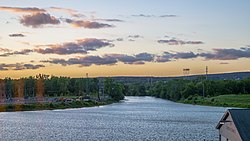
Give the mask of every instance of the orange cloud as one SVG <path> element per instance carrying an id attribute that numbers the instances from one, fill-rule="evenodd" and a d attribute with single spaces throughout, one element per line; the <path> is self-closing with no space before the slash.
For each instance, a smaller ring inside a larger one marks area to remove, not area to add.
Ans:
<path id="1" fill-rule="evenodd" d="M 1 6 L 0 9 L 0 10 L 5 11 L 7 11 L 17 13 L 33 13 L 46 12 L 46 10 L 44 9 L 42 9 L 34 7 L 27 7 L 23 8 L 17 7 L 5 7 Z"/>
<path id="2" fill-rule="evenodd" d="M 80 13 L 76 10 L 67 8 L 54 7 L 50 7 L 49 10 L 61 12 L 67 13 L 73 17 L 84 17 L 86 16 Z"/>

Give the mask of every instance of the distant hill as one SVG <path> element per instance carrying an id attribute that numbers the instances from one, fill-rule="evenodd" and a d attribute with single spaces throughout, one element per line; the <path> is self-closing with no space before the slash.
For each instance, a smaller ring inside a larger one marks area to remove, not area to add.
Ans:
<path id="1" fill-rule="evenodd" d="M 145 76 L 146 77 L 129 76 L 123 76 L 111 77 L 115 80 L 119 82 L 128 83 L 142 83 L 149 82 L 164 81 L 168 81 L 174 79 L 183 78 L 185 77 L 185 79 L 195 79 L 202 76 L 206 76 L 204 75 L 189 75 L 191 76 L 187 76 L 169 77 L 151 77 Z M 244 79 L 250 77 L 250 72 L 236 72 L 232 73 L 226 73 L 212 74 L 208 74 L 208 79 L 213 80 L 239 80 Z"/>

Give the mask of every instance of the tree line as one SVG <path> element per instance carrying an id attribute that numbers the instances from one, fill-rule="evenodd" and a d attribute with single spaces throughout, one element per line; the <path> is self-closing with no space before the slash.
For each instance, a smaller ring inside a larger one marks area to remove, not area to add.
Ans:
<path id="1" fill-rule="evenodd" d="M 208 80 L 204 77 L 197 78 L 192 80 L 183 78 L 166 81 L 149 82 L 141 83 L 123 83 L 114 81 L 112 78 L 77 78 L 63 77 L 53 76 L 49 77 L 46 75 L 40 75 L 33 77 L 21 78 L 17 80 L 16 79 L 6 78 L 0 81 L 0 99 L 11 99 L 17 97 L 21 97 L 25 99 L 33 98 L 46 97 L 74 96 L 88 96 L 93 97 L 100 100 L 102 95 L 106 96 L 114 100 L 118 101 L 124 99 L 124 95 L 129 96 L 152 96 L 160 98 L 167 99 L 175 101 L 182 100 L 186 99 L 190 97 L 200 95 L 198 96 L 210 97 L 227 94 L 250 94 L 250 78 L 242 80 Z"/>
<path id="2" fill-rule="evenodd" d="M 117 101 L 124 99 L 125 92 L 125 88 L 123 84 L 115 82 L 113 79 L 109 78 L 97 79 L 99 78 L 79 78 L 61 77 L 53 76 L 49 77 L 46 75 L 39 75 L 35 77 L 29 76 L 31 77 L 16 79 L 6 78 L 0 81 L 0 99 L 7 99 L 19 98 L 28 99 L 36 97 L 36 98 L 43 97 L 78 96 L 91 97 L 95 97 L 100 100 L 100 93 L 102 93 L 107 96 L 107 97 Z"/>
<path id="3" fill-rule="evenodd" d="M 179 79 L 175 79 L 167 81 L 160 81 L 152 83 L 143 83 L 127 84 L 128 91 L 125 95 L 134 96 L 152 96 L 160 98 L 167 99 L 175 101 L 186 99 L 186 98 L 199 95 L 200 96 L 209 97 L 228 94 L 250 94 L 250 78 L 249 78 L 242 80 L 208 80 L 204 77 L 202 77 L 192 80 L 185 79 L 183 78 Z"/>

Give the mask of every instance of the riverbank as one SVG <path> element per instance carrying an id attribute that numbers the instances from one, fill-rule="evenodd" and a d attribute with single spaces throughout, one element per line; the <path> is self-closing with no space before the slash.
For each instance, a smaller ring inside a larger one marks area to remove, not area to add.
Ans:
<path id="1" fill-rule="evenodd" d="M 110 99 L 102 102 L 100 102 L 91 100 L 87 101 L 80 101 L 62 102 L 55 102 L 41 103 L 23 104 L 12 104 L 0 105 L 0 112 L 7 112 L 24 111 L 29 111 L 46 110 L 64 109 L 71 108 L 76 108 L 91 107 L 105 105 L 111 104 L 116 102 L 118 102 Z"/>
<path id="2" fill-rule="evenodd" d="M 187 104 L 202 105 L 211 106 L 228 107 L 248 108 L 250 108 L 250 94 L 244 94 L 236 95 L 233 94 L 229 95 L 222 95 L 214 97 L 205 97 L 205 98 L 201 96 L 194 96 L 187 98 L 188 99 L 178 101 L 178 102 Z"/>

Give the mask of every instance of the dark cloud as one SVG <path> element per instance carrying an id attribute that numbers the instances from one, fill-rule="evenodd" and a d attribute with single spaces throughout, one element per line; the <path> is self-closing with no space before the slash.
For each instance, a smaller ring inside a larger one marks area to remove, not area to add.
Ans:
<path id="1" fill-rule="evenodd" d="M 28 7 L 24 8 L 16 7 L 6 7 L 2 6 L 1 5 L 0 10 L 4 11 L 8 11 L 18 13 L 35 13 L 46 12 L 46 10 L 45 9 L 41 9 L 34 7 Z"/>
<path id="2" fill-rule="evenodd" d="M 18 34 L 9 34 L 10 37 L 25 37 L 25 35 L 20 33 L 16 33 Z"/>
<path id="3" fill-rule="evenodd" d="M 46 49 L 40 48 L 33 50 L 38 53 L 45 54 L 57 54 L 61 55 L 70 54 L 74 54 L 78 53 L 81 54 L 85 54 L 89 51 L 95 51 L 100 48 L 110 46 L 110 47 L 114 46 L 113 44 L 108 41 L 103 40 L 99 39 L 91 38 L 88 38 L 84 39 L 78 40 L 75 42 L 70 42 L 61 44 L 49 45 L 48 44 L 49 48 L 44 48 Z"/>
<path id="4" fill-rule="evenodd" d="M 67 61 L 63 59 L 53 58 L 50 60 L 43 60 L 39 62 L 46 63 L 59 64 L 63 65 L 64 66 L 68 65 Z"/>
<path id="5" fill-rule="evenodd" d="M 143 36 L 137 35 L 129 35 L 128 38 L 133 38 L 134 39 L 139 38 L 143 38 Z"/>
<path id="6" fill-rule="evenodd" d="M 250 48 L 242 48 L 238 50 L 236 49 L 215 49 L 214 48 L 215 52 L 209 53 L 205 53 L 183 52 L 175 52 L 173 53 L 169 52 L 165 52 L 161 55 L 158 55 L 146 53 L 141 53 L 133 55 L 119 54 L 106 54 L 102 56 L 87 56 L 83 57 L 71 58 L 67 60 L 61 59 L 53 59 L 41 61 L 42 62 L 46 63 L 59 64 L 64 66 L 69 65 L 89 66 L 94 65 L 114 65 L 118 63 L 119 62 L 126 64 L 133 64 L 135 65 L 144 64 L 147 62 L 167 62 L 174 61 L 180 59 L 192 59 L 200 57 L 204 57 L 205 59 L 224 60 L 229 60 L 243 58 L 250 58 Z M 223 62 L 219 64 L 229 64 L 224 62 Z"/>
<path id="7" fill-rule="evenodd" d="M 123 20 L 117 19 L 94 19 L 100 21 L 113 22 L 125 22 Z"/>
<path id="8" fill-rule="evenodd" d="M 177 53 L 164 52 L 163 55 L 161 55 L 157 56 L 156 61 L 157 62 L 167 62 L 172 61 L 176 59 L 190 59 L 198 57 L 198 55 L 192 52 L 175 52 Z"/>
<path id="9" fill-rule="evenodd" d="M 154 59 L 154 55 L 146 53 L 142 53 L 134 55 L 116 54 L 108 54 L 101 56 L 88 56 L 75 58 L 71 58 L 67 60 L 61 59 L 56 59 L 44 60 L 40 62 L 56 64 L 60 64 L 64 66 L 69 65 L 78 65 L 82 67 L 82 66 L 101 65 L 114 65 L 118 63 L 119 62 L 121 62 L 125 64 L 137 64 L 135 65 L 141 64 L 145 64 L 145 62 L 152 62 Z"/>
<path id="10" fill-rule="evenodd" d="M 140 54 L 136 54 L 135 57 L 137 60 L 138 61 L 149 61 L 147 62 L 153 61 L 155 55 L 147 53 L 138 53 Z"/>
<path id="11" fill-rule="evenodd" d="M 71 58 L 67 60 L 61 59 L 55 59 L 40 61 L 46 63 L 59 64 L 64 66 L 69 65 L 79 65 L 80 67 L 84 66 L 99 65 L 112 65 L 116 63 L 118 63 L 116 62 L 118 61 L 113 58 L 106 57 L 94 56 L 85 56 L 87 57 Z"/>
<path id="12" fill-rule="evenodd" d="M 11 64 L 7 64 L 3 63 L 1 64 L 0 65 L 0 71 L 3 70 L 19 70 L 34 69 L 38 69 L 46 66 L 42 65 L 38 65 L 28 64 L 21 63 Z"/>
<path id="13" fill-rule="evenodd" d="M 34 28 L 43 27 L 45 25 L 50 24 L 57 25 L 55 24 L 60 24 L 60 21 L 56 18 L 55 17 L 50 15 L 51 14 L 41 13 L 34 13 L 36 14 L 28 15 L 23 15 L 25 16 L 21 17 L 20 22 L 22 24 L 25 26 L 30 26 Z"/>
<path id="14" fill-rule="evenodd" d="M 179 52 L 172 54 L 173 57 L 171 58 L 178 59 L 189 59 L 198 57 L 198 55 L 192 52 Z"/>
<path id="15" fill-rule="evenodd" d="M 241 58 L 250 58 L 250 47 L 243 47 L 245 48 L 235 49 L 212 49 L 215 51 L 212 53 L 200 53 L 199 56 L 203 57 L 208 60 L 235 60 Z"/>
<path id="16" fill-rule="evenodd" d="M 76 42 L 69 42 L 61 44 L 42 45 L 36 46 L 39 48 L 31 49 L 24 49 L 20 51 L 12 51 L 8 49 L 2 48 L 0 48 L 0 52 L 6 52 L 2 54 L 0 54 L 0 57 L 6 57 L 14 55 L 27 55 L 32 52 L 35 52 L 43 54 L 57 54 L 61 55 L 74 54 L 85 54 L 89 52 L 90 51 L 95 51 L 98 49 L 105 47 L 112 47 L 115 45 L 111 43 L 111 41 L 106 40 L 102 39 L 88 38 L 84 39 L 77 40 Z M 41 48 L 42 46 L 46 46 L 48 48 Z"/>
<path id="17" fill-rule="evenodd" d="M 136 41 L 134 40 L 141 38 L 145 38 L 143 36 L 139 35 L 130 35 L 127 37 L 129 42 L 130 40 L 131 42 Z"/>
<path id="18" fill-rule="evenodd" d="M 121 38 L 117 38 L 116 41 L 123 41 L 125 39 Z"/>
<path id="19" fill-rule="evenodd" d="M 139 14 L 137 15 L 133 15 L 131 16 L 138 17 L 156 17 L 153 15 L 147 15 L 143 14 Z"/>
<path id="20" fill-rule="evenodd" d="M 2 54 L 0 54 L 0 57 L 6 57 L 14 55 L 27 55 L 32 52 L 34 51 L 30 49 L 24 49 L 20 51 L 12 51 L 10 50 L 9 52 Z"/>
<path id="21" fill-rule="evenodd" d="M 158 17 L 164 18 L 173 17 L 177 17 L 177 15 L 161 15 Z"/>
<path id="22" fill-rule="evenodd" d="M 165 40 L 158 40 L 157 42 L 161 44 L 176 45 L 181 45 L 190 44 L 195 45 L 200 44 L 204 44 L 204 42 L 200 41 L 186 41 L 174 39 L 168 39 L 170 40 L 166 39 L 168 40 L 163 39 Z"/>
<path id="23" fill-rule="evenodd" d="M 109 24 L 97 22 L 90 21 L 84 20 L 79 20 L 65 19 L 65 23 L 66 22 L 70 24 L 74 27 L 82 27 L 92 29 L 106 28 L 113 27 L 115 26 Z"/>
<path id="24" fill-rule="evenodd" d="M 190 59 L 200 57 L 206 58 L 204 59 L 209 60 L 234 60 L 242 58 L 250 58 L 250 47 L 243 47 L 245 48 L 235 49 L 214 49 L 214 52 L 199 53 L 189 52 L 180 52 L 174 53 L 164 52 L 164 54 L 156 57 L 156 62 L 166 62 L 171 61 L 174 59 Z"/>

